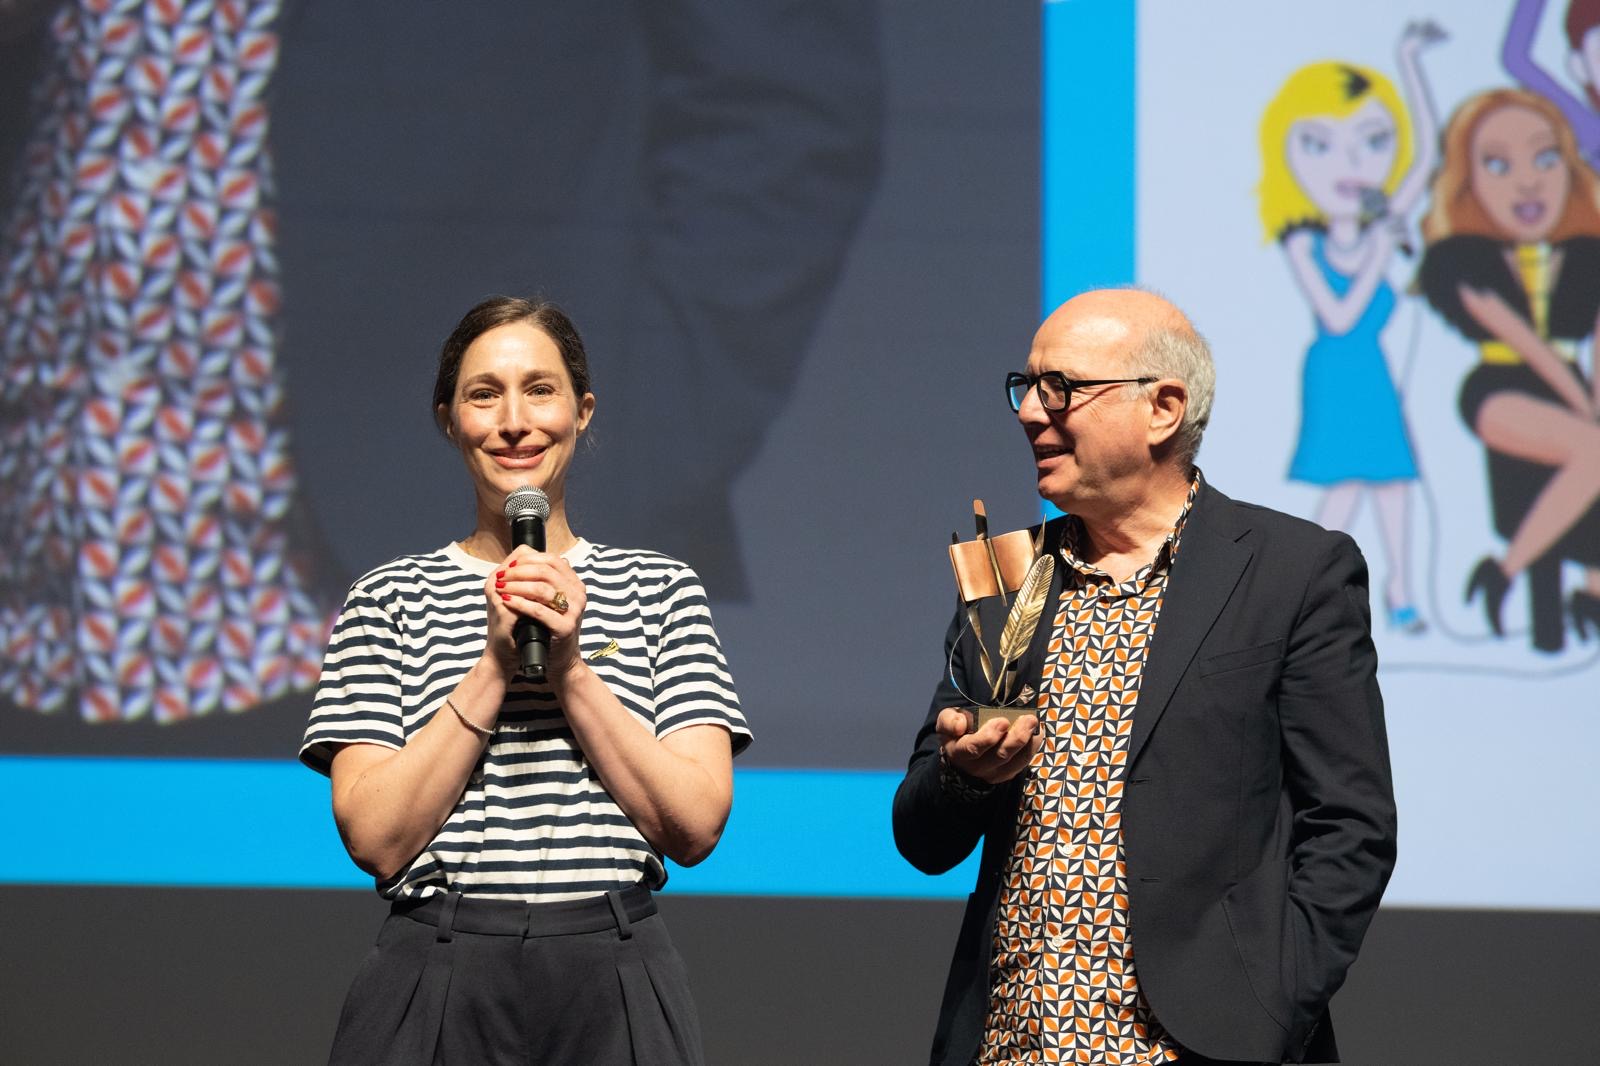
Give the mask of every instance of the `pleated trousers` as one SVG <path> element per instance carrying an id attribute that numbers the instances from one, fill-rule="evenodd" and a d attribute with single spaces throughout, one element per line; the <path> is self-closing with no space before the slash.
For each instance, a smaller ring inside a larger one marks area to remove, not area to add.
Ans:
<path id="1" fill-rule="evenodd" d="M 421 902 L 396 903 L 346 997 L 329 1066 L 562 1066 L 704 1066 L 701 1035 L 684 968 L 648 889 L 636 886 L 584 900 L 528 904 L 439 893 Z"/>

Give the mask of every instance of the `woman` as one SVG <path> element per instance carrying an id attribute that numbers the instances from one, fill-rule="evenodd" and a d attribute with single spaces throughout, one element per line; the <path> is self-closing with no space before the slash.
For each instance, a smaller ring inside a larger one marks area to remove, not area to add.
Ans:
<path id="1" fill-rule="evenodd" d="M 1559 582 L 1561 561 L 1566 558 L 1588 566 L 1588 587 L 1574 592 L 1567 608 L 1580 636 L 1600 620 L 1600 389 L 1586 382 L 1575 358 L 1578 341 L 1594 335 L 1600 310 L 1600 180 L 1580 161 L 1572 132 L 1555 106 L 1533 92 L 1505 89 L 1479 94 L 1461 105 L 1445 130 L 1443 163 L 1432 185 L 1432 203 L 1422 225 L 1427 249 L 1418 280 L 1430 304 L 1479 349 L 1480 361 L 1463 382 L 1458 400 L 1462 417 L 1487 448 L 1496 527 L 1509 540 L 1503 557 L 1480 560 L 1468 583 L 1467 599 L 1481 596 L 1488 626 L 1502 635 L 1501 607 L 1513 579 L 1533 567 L 1534 646 L 1554 651 L 1563 645 Z"/>
<path id="2" fill-rule="evenodd" d="M 1281 243 L 1291 272 L 1314 317 L 1318 336 L 1307 352 L 1302 385 L 1302 420 L 1289 478 L 1325 487 L 1316 518 L 1328 528 L 1348 529 L 1364 497 L 1375 504 L 1389 565 L 1385 599 L 1390 624 L 1412 634 L 1426 628 L 1410 594 L 1409 491 L 1418 475 L 1401 403 L 1379 340 L 1397 301 L 1386 279 L 1406 215 L 1417 205 L 1434 161 L 1436 125 L 1418 58 L 1424 44 L 1443 38 L 1435 26 L 1408 26 L 1399 46 L 1400 70 L 1418 125 L 1413 138 L 1408 113 L 1393 85 L 1375 70 L 1337 62 L 1319 62 L 1300 69 L 1285 82 L 1263 115 L 1260 134 L 1263 165 L 1259 208 L 1268 239 Z"/>
<path id="3" fill-rule="evenodd" d="M 461 541 L 379 566 L 354 584 L 333 632 L 301 758 L 331 776 L 335 819 L 350 854 L 393 902 L 391 914 L 347 997 L 332 1062 L 470 1062 L 699 1063 L 699 1034 L 681 963 L 656 915 L 650 892 L 666 880 L 661 856 L 692 865 L 713 850 L 731 806 L 731 756 L 750 740 L 698 580 L 685 565 L 654 553 L 593 545 L 572 533 L 565 510 L 566 471 L 595 410 L 584 346 L 570 319 L 551 304 L 495 296 L 469 311 L 442 347 L 434 393 L 435 420 L 466 463 L 476 502 L 475 529 Z M 502 504 L 510 491 L 535 485 L 548 495 L 547 552 L 512 546 Z M 550 631 L 546 683 L 520 679 L 512 626 L 523 617 Z"/>

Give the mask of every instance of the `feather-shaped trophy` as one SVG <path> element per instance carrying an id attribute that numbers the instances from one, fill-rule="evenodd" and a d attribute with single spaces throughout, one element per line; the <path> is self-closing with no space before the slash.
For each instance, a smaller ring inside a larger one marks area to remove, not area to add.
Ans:
<path id="1" fill-rule="evenodd" d="M 997 704 L 1015 690 L 1020 661 L 1033 639 L 1053 578 L 1054 560 L 1051 555 L 1041 554 L 1034 561 L 1027 573 L 1008 613 L 999 641 L 999 676 L 991 679 L 992 698 Z"/>
<path id="2" fill-rule="evenodd" d="M 959 595 L 975 639 L 980 665 L 989 688 L 987 705 L 976 706 L 968 712 L 974 729 L 996 716 L 1014 720 L 1033 711 L 1030 700 L 1022 695 L 1028 690 L 1019 677 L 1020 664 L 1034 636 L 1048 598 L 1054 572 L 1054 558 L 1043 552 L 1043 538 L 1023 529 L 997 537 L 989 537 L 986 510 L 980 499 L 973 501 L 976 536 L 973 541 L 963 542 L 953 535 L 950 553 Z M 982 628 L 981 603 L 996 596 L 1006 612 L 998 643 L 993 649 Z"/>

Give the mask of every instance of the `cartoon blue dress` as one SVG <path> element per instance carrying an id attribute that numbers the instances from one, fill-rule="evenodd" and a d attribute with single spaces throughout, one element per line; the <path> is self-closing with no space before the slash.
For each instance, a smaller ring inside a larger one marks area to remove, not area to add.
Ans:
<path id="1" fill-rule="evenodd" d="M 1378 338 L 1394 309 L 1397 298 L 1387 281 L 1380 283 L 1359 320 L 1345 333 L 1333 334 L 1318 319 L 1316 339 L 1307 352 L 1303 374 L 1302 415 L 1298 441 L 1288 475 L 1293 480 L 1326 485 L 1352 480 L 1380 482 L 1417 478 L 1417 471 L 1398 395 Z M 1331 290 L 1341 297 L 1349 290 L 1352 278 L 1337 271 L 1325 257 L 1325 233 L 1313 232 L 1313 258 Z"/>

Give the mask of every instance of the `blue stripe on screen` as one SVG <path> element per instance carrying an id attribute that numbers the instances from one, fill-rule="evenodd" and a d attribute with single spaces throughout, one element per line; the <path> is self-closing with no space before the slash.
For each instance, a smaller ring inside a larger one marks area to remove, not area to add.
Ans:
<path id="1" fill-rule="evenodd" d="M 280 761 L 0 756 L 0 781 L 7 801 L 0 813 L 0 883 L 121 884 L 199 887 L 342 888 L 371 890 L 371 881 L 349 862 L 332 824 L 327 781 L 294 762 Z M 696 868 L 672 868 L 669 892 L 720 895 L 913 898 L 963 898 L 972 887 L 975 859 L 943 877 L 926 877 L 907 865 L 893 848 L 889 811 L 899 772 L 754 769 L 736 771 L 737 802 L 722 842 L 711 858 Z"/>
<path id="2" fill-rule="evenodd" d="M 1083 289 L 1135 280 L 1136 147 L 1135 4 L 1130 0 L 1114 2 L 1053 1 L 1044 3 L 1042 15 L 1043 56 L 1041 176 L 1041 307 L 1045 313 Z"/>
<path id="3" fill-rule="evenodd" d="M 1041 317 L 1083 289 L 1135 281 L 1136 169 L 1136 4 L 1131 0 L 1088 2 L 1081 0 L 1045 0 L 1042 12 L 1041 183 Z M 1042 500 L 1041 509 L 1046 520 L 1062 514 L 1052 503 Z"/>

